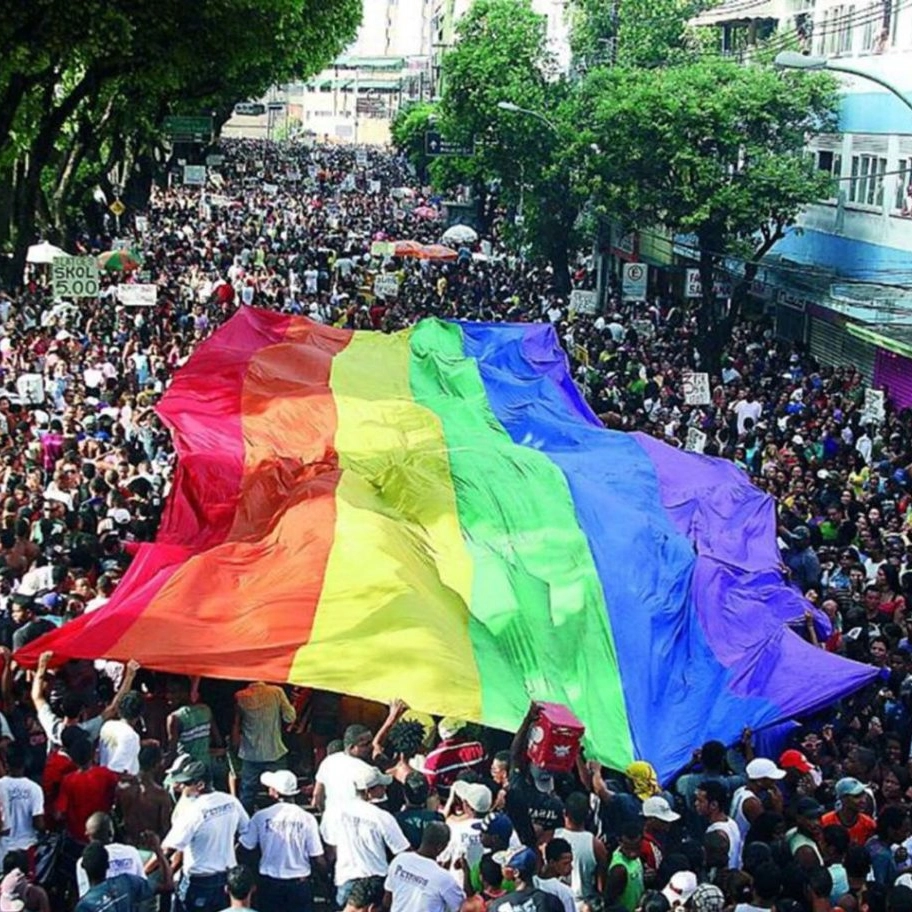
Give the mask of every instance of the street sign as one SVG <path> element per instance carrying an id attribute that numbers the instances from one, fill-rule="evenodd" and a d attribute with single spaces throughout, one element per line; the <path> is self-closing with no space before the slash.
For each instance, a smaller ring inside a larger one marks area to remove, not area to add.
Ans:
<path id="1" fill-rule="evenodd" d="M 569 309 L 571 313 L 584 314 L 595 314 L 597 310 L 597 292 L 592 290 L 575 289 L 571 291 L 569 299 Z"/>
<path id="2" fill-rule="evenodd" d="M 386 298 L 397 297 L 399 289 L 399 280 L 396 275 L 382 273 L 375 276 L 374 284 L 374 293 L 377 297 Z"/>
<path id="3" fill-rule="evenodd" d="M 157 299 L 157 285 L 151 284 L 122 284 L 117 287 L 117 296 L 118 300 L 122 305 L 131 307 L 136 306 L 155 306 Z"/>
<path id="4" fill-rule="evenodd" d="M 697 453 L 701 454 L 704 453 L 706 444 L 708 440 L 708 436 L 703 432 L 696 428 L 688 427 L 685 447 L 685 451 Z"/>
<path id="5" fill-rule="evenodd" d="M 885 420 L 886 415 L 885 410 L 885 396 L 884 391 L 871 389 L 865 389 L 865 395 L 862 413 L 862 424 L 881 423 Z"/>
<path id="6" fill-rule="evenodd" d="M 208 142 L 211 138 L 213 130 L 213 118 L 209 116 L 168 116 L 163 119 L 163 130 L 173 142 Z"/>
<path id="7" fill-rule="evenodd" d="M 121 216 L 126 210 L 125 206 L 120 199 L 115 199 L 109 206 L 109 210 L 117 217 Z"/>
<path id="8" fill-rule="evenodd" d="M 473 153 L 473 148 L 469 147 L 444 139 L 439 132 L 429 131 L 425 135 L 425 151 L 428 156 L 471 156 Z"/>
<path id="9" fill-rule="evenodd" d="M 623 300 L 628 301 L 643 301 L 647 298 L 648 266 L 640 263 L 623 263 Z"/>
<path id="10" fill-rule="evenodd" d="M 285 102 L 275 101 L 267 103 L 267 110 L 269 111 L 278 112 L 284 110 L 286 106 Z"/>
<path id="11" fill-rule="evenodd" d="M 45 394 L 44 379 L 42 375 L 38 373 L 27 373 L 17 376 L 16 383 L 17 392 L 22 403 L 29 406 L 42 405 L 45 401 Z"/>
<path id="12" fill-rule="evenodd" d="M 711 401 L 710 385 L 708 373 L 685 371 L 682 377 L 682 383 L 685 403 L 689 405 L 708 405 Z"/>
<path id="13" fill-rule="evenodd" d="M 693 268 L 686 271 L 685 297 L 692 299 L 697 299 L 702 298 L 702 283 L 699 269 Z M 730 280 L 726 279 L 714 279 L 714 290 L 716 298 L 730 298 L 732 295 L 732 284 Z"/>
<path id="14" fill-rule="evenodd" d="M 183 170 L 183 184 L 186 186 L 204 186 L 206 179 L 206 167 L 202 165 L 184 165 Z"/>
<path id="15" fill-rule="evenodd" d="M 96 297 L 99 293 L 100 288 L 98 263 L 94 257 L 58 257 L 54 259 L 51 268 L 51 274 L 54 296 L 59 297 Z"/>
<path id="16" fill-rule="evenodd" d="M 355 152 L 355 163 L 358 168 L 367 168 L 369 161 L 367 150 L 359 147 Z"/>

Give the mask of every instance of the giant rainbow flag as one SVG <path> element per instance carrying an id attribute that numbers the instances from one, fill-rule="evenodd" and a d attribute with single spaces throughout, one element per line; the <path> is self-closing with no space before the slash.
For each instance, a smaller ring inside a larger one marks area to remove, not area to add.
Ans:
<path id="1" fill-rule="evenodd" d="M 32 644 L 17 657 L 31 663 L 45 647 L 64 657 L 129 659 L 166 671 L 305 684 L 379 700 L 400 696 L 415 708 L 513 728 L 532 698 L 564 702 L 586 723 L 589 753 L 616 768 L 645 757 L 667 778 L 705 738 L 734 742 L 745 724 L 757 728 L 824 705 L 871 680 L 875 671 L 812 647 L 791 630 L 808 604 L 781 579 L 774 530 L 774 503 L 730 463 L 677 451 L 648 437 L 604 430 L 571 382 L 554 330 L 548 325 L 457 324 L 428 319 L 397 335 L 346 331 L 279 314 L 244 307 L 178 371 L 158 411 L 173 431 L 181 461 L 157 543 L 143 546 L 111 603 Z"/>

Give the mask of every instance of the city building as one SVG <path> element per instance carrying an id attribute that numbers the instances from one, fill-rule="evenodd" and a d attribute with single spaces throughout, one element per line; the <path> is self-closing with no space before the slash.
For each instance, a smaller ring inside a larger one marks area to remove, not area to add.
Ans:
<path id="1" fill-rule="evenodd" d="M 470 9 L 473 0 L 430 0 L 430 63 L 431 77 L 435 90 L 439 93 L 442 61 L 443 55 L 456 43 L 456 25 L 461 17 Z M 570 63 L 570 9 L 573 0 L 532 0 L 532 6 L 535 11 L 546 18 L 547 32 L 550 48 L 561 70 L 566 72 Z"/>
<path id="2" fill-rule="evenodd" d="M 833 196 L 808 207 L 796 228 L 771 251 L 763 277 L 780 336 L 806 345 L 823 364 L 855 364 L 876 386 L 887 387 L 901 405 L 912 405 L 912 110 L 881 83 L 894 87 L 912 104 L 912 0 L 876 0 L 852 3 L 838 0 L 729 0 L 699 16 L 692 24 L 717 28 L 722 53 L 735 55 L 749 65 L 761 45 L 766 53 L 798 48 L 803 54 L 823 59 L 841 82 L 839 133 L 810 137 L 808 149 L 819 167 L 835 177 Z M 844 67 L 872 77 L 837 72 Z"/>
<path id="3" fill-rule="evenodd" d="M 363 0 L 362 24 L 352 45 L 330 65 L 314 77 L 275 88 L 263 101 L 271 106 L 268 113 L 258 118 L 236 116 L 225 126 L 224 135 L 249 135 L 276 138 L 303 133 L 319 141 L 383 145 L 390 141 L 390 123 L 401 105 L 410 100 L 428 99 L 432 96 L 431 63 L 431 16 L 434 0 Z"/>

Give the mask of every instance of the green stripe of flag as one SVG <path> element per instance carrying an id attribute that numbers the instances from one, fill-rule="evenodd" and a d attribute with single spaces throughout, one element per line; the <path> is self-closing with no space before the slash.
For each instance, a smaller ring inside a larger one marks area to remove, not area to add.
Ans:
<path id="1" fill-rule="evenodd" d="M 586 724 L 591 754 L 622 768 L 634 758 L 615 648 L 607 617 L 604 594 L 588 543 L 577 521 L 573 500 L 564 474 L 543 452 L 514 443 L 491 409 L 475 359 L 464 357 L 462 331 L 458 325 L 428 320 L 418 325 L 412 333 L 410 383 L 414 400 L 439 416 L 449 452 L 460 524 L 473 564 L 470 636 L 481 679 L 483 716 L 488 723 L 514 729 L 524 714 L 530 698 L 568 704 Z"/>

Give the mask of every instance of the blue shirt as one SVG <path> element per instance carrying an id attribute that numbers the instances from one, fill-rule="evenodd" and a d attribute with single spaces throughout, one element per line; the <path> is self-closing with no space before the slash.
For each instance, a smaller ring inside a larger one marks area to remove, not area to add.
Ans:
<path id="1" fill-rule="evenodd" d="M 77 903 L 74 912 L 136 912 L 140 903 L 155 895 L 155 890 L 147 879 L 125 873 L 114 876 L 91 888 Z"/>

